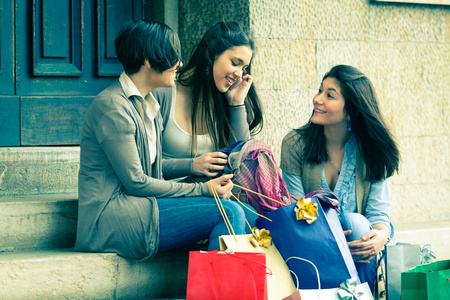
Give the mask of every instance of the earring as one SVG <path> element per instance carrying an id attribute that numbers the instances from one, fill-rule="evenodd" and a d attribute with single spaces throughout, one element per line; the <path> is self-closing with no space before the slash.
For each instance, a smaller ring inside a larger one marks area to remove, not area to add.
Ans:
<path id="1" fill-rule="evenodd" d="M 348 123 L 347 125 L 347 129 L 350 133 L 352 129 L 351 123 Z"/>

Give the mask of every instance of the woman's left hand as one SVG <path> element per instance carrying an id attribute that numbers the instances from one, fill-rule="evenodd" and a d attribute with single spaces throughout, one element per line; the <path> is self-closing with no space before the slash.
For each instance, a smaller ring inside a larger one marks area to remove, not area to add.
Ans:
<path id="1" fill-rule="evenodd" d="M 242 76 L 242 82 L 238 87 L 233 89 L 228 89 L 227 93 L 225 91 L 225 96 L 230 106 L 236 106 L 244 104 L 245 99 L 251 86 L 253 81 L 253 77 L 248 74 L 246 74 Z"/>
<path id="2" fill-rule="evenodd" d="M 387 235 L 385 230 L 376 229 L 372 229 L 359 240 L 356 240 L 348 243 L 352 256 L 355 262 L 360 263 L 369 263 L 383 248 L 387 241 Z"/>

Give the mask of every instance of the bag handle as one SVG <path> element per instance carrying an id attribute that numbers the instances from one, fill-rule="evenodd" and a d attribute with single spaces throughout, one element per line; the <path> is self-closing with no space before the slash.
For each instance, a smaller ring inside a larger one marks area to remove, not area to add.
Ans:
<path id="1" fill-rule="evenodd" d="M 223 219 L 228 231 L 229 235 L 231 235 L 231 231 L 237 243 L 237 237 L 236 239 L 235 233 L 229 220 L 226 213 L 225 209 L 224 209 L 219 197 L 214 185 L 211 180 L 208 183 L 213 194 L 215 200 Z M 245 208 L 255 214 L 268 220 L 272 222 L 272 220 L 252 210 L 246 206 L 236 197 L 232 194 L 233 197 Z"/>
<path id="2" fill-rule="evenodd" d="M 318 285 L 318 298 L 320 298 L 320 294 L 321 286 L 319 273 L 317 268 L 314 263 L 306 259 L 298 257 L 290 257 L 286 260 L 286 264 L 289 260 L 294 259 L 296 259 L 304 261 L 309 263 L 313 266 L 315 270 L 317 275 Z M 290 270 L 291 273 L 295 276 L 296 280 L 296 287 L 298 291 L 299 289 L 299 282 L 298 277 L 294 272 Z"/>
<path id="3" fill-rule="evenodd" d="M 259 193 L 243 187 L 239 185 L 235 184 L 233 185 L 244 190 L 258 195 L 259 196 L 260 196 L 275 202 L 284 206 L 289 205 L 285 203 L 274 199 L 267 196 L 263 195 Z"/>
<path id="4" fill-rule="evenodd" d="M 209 181 L 210 188 L 213 193 L 214 198 L 224 221 L 228 231 L 229 235 L 231 235 L 231 232 L 237 243 L 237 239 L 233 228 L 232 227 L 231 223 L 228 218 L 224 208 L 221 202 L 212 180 Z"/>

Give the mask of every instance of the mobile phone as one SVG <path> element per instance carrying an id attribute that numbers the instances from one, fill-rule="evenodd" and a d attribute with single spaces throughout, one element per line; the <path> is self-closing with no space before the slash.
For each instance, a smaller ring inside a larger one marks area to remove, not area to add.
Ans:
<path id="1" fill-rule="evenodd" d="M 242 78 L 240 78 L 234 82 L 229 88 L 229 90 L 231 90 L 238 87 L 242 82 Z"/>

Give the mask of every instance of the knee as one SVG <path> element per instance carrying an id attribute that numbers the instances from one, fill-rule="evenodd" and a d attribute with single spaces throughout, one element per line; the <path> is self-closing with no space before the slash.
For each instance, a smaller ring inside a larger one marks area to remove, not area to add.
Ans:
<path id="1" fill-rule="evenodd" d="M 370 222 L 362 215 L 358 213 L 349 213 L 342 216 L 340 220 L 343 230 L 352 230 L 351 234 L 347 237 L 347 241 L 359 240 L 367 233 L 372 229 Z"/>
<path id="2" fill-rule="evenodd" d="M 235 231 L 243 232 L 244 228 L 245 220 L 245 214 L 244 210 L 238 203 L 230 201 L 222 201 L 225 211 Z"/>

